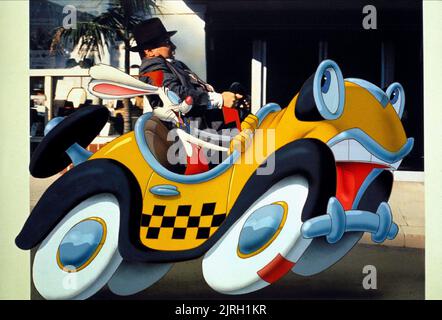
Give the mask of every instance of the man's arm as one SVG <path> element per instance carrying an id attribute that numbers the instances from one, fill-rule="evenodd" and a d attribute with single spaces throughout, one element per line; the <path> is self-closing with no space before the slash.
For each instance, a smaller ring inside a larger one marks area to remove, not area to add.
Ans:
<path id="1" fill-rule="evenodd" d="M 185 79 L 180 79 L 176 72 L 172 71 L 165 60 L 161 58 L 155 58 L 150 60 L 149 60 L 142 64 L 140 72 L 140 80 L 153 85 L 166 87 L 176 93 L 181 99 L 185 99 L 187 96 L 191 96 L 194 102 L 194 106 L 205 107 L 209 104 L 209 94 L 202 89 L 194 89 L 193 87 L 182 84 L 186 83 Z M 155 77 L 145 75 L 150 74 L 155 74 Z M 158 106 L 158 104 L 154 102 L 153 106 Z M 154 99 L 149 99 L 150 101 Z"/>
<path id="2" fill-rule="evenodd" d="M 191 96 L 194 102 L 194 106 L 205 107 L 209 106 L 209 96 L 207 92 L 201 88 L 196 89 L 190 86 L 185 86 L 175 73 L 167 67 L 162 69 L 163 73 L 163 85 L 176 93 L 181 99 L 185 99 L 187 96 Z"/>
<path id="3" fill-rule="evenodd" d="M 188 77 L 186 72 L 191 72 L 185 64 L 179 61 L 177 61 L 178 68 L 182 68 L 181 72 L 175 67 L 161 58 L 155 58 L 148 61 L 146 68 L 142 68 L 141 74 L 145 74 L 151 72 L 161 72 L 161 83 L 156 83 L 150 78 L 140 77 L 140 80 L 156 86 L 164 86 L 175 92 L 181 99 L 185 99 L 187 96 L 191 96 L 193 100 L 193 109 L 202 111 L 206 109 L 220 108 L 224 106 L 231 107 L 235 99 L 243 97 L 227 91 L 222 93 L 212 92 L 208 92 L 202 87 L 195 87 L 185 78 Z M 157 103 L 153 103 L 154 107 L 158 105 Z M 157 76 L 155 80 L 159 80 Z M 172 70 L 173 67 L 176 70 Z M 148 99 L 152 102 L 152 99 Z"/>

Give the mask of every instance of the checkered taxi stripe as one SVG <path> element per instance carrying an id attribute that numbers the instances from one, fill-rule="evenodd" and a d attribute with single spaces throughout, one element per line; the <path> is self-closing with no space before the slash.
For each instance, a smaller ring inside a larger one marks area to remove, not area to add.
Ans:
<path id="1" fill-rule="evenodd" d="M 141 221 L 141 225 L 142 229 L 146 228 L 145 236 L 145 240 L 183 240 L 187 241 L 204 240 L 208 239 L 218 228 L 222 224 L 226 217 L 225 213 L 215 213 L 216 203 L 204 203 L 199 209 L 195 206 L 187 205 L 179 205 L 177 209 L 171 210 L 165 206 L 159 205 L 154 205 L 152 213 L 143 213 Z"/>

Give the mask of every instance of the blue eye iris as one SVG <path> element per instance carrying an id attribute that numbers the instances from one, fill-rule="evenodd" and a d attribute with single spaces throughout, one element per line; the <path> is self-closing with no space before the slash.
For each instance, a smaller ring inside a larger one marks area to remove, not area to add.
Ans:
<path id="1" fill-rule="evenodd" d="M 398 101 L 400 93 L 399 90 L 399 88 L 396 88 L 391 94 L 389 98 L 390 98 L 391 105 L 392 103 L 393 105 Z"/>
<path id="2" fill-rule="evenodd" d="M 330 87 L 331 79 L 331 75 L 329 71 L 325 71 L 322 77 L 321 82 L 321 89 L 322 93 L 327 93 Z"/>

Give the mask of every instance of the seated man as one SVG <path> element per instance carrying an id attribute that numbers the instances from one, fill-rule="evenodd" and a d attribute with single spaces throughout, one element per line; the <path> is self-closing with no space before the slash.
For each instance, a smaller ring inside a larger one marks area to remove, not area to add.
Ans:
<path id="1" fill-rule="evenodd" d="M 177 31 L 167 31 L 159 18 L 153 18 L 142 22 L 134 28 L 134 35 L 138 46 L 131 48 L 131 51 L 139 52 L 142 62 L 140 69 L 140 80 L 153 85 L 166 87 L 174 92 L 183 100 L 189 96 L 193 98 L 193 104 L 192 108 L 185 116 L 184 123 L 189 123 L 196 120 L 198 128 L 204 129 L 211 126 L 206 123 L 204 115 L 207 110 L 225 107 L 232 107 L 236 100 L 243 98 L 242 95 L 227 91 L 220 93 L 215 92 L 213 87 L 202 80 L 182 62 L 174 59 L 174 52 L 176 48 L 170 39 Z M 161 102 L 158 98 L 150 95 L 149 100 L 153 108 L 157 108 L 161 106 Z"/>

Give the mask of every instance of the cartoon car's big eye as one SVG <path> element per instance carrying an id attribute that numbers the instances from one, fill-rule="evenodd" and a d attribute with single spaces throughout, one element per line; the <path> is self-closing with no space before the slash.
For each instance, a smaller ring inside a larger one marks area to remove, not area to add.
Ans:
<path id="1" fill-rule="evenodd" d="M 345 94 L 344 81 L 341 70 L 335 62 L 331 60 L 324 60 L 318 67 L 313 80 L 313 92 L 315 103 L 319 112 L 324 119 L 331 120 L 339 118 L 342 113 L 344 106 L 344 98 Z"/>
<path id="2" fill-rule="evenodd" d="M 331 78 L 331 72 L 326 70 L 323 75 L 321 81 L 321 92 L 324 94 L 328 93 L 328 92 L 330 88 Z"/>
<path id="3" fill-rule="evenodd" d="M 401 119 L 404 110 L 405 100 L 405 93 L 403 88 L 401 84 L 396 82 L 392 84 L 387 88 L 386 93 L 393 107 Z"/>

